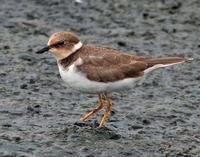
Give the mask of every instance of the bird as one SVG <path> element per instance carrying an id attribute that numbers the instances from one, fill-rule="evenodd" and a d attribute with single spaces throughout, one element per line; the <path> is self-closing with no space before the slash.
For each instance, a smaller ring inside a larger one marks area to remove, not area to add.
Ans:
<path id="1" fill-rule="evenodd" d="M 126 90 L 132 88 L 136 83 L 144 78 L 149 73 L 157 69 L 162 68 L 192 60 L 192 58 L 175 56 L 176 57 L 157 57 L 143 56 L 133 55 L 120 51 L 113 49 L 107 48 L 103 48 L 92 45 L 83 44 L 80 39 L 75 33 L 62 31 L 63 32 L 57 32 L 51 35 L 46 46 L 35 53 L 41 54 L 49 50 L 56 58 L 59 71 L 61 77 L 68 86 L 78 91 L 86 93 L 97 94 L 99 98 L 99 102 L 97 107 L 93 110 L 81 117 L 80 120 L 84 121 L 92 116 L 101 110 L 104 106 L 104 101 L 107 100 L 107 106 L 105 112 L 99 125 L 99 129 L 103 127 L 105 122 L 107 119 L 112 106 L 112 101 L 109 95 L 113 92 L 118 92 L 122 90 Z"/>

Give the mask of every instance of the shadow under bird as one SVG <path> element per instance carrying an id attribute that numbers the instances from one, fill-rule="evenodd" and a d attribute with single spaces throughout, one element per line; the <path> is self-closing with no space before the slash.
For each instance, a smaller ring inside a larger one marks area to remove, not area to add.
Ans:
<path id="1" fill-rule="evenodd" d="M 59 32 L 53 34 L 50 38 L 48 42 L 48 46 L 36 52 L 36 53 L 40 54 L 49 51 L 54 55 L 57 61 L 58 66 L 61 77 L 67 85 L 79 91 L 84 92 L 98 94 L 99 98 L 99 104 L 95 109 L 83 116 L 80 120 L 83 121 L 87 119 L 96 113 L 103 108 L 104 104 L 104 95 L 107 100 L 107 107 L 103 117 L 99 126 L 101 128 L 104 124 L 107 118 L 111 108 L 112 102 L 109 96 L 109 93 L 126 89 L 132 88 L 136 82 L 140 80 L 148 73 L 156 69 L 173 65 L 185 62 L 185 61 L 192 60 L 192 58 L 182 57 L 174 57 L 156 58 L 141 56 L 132 55 L 122 52 L 110 49 L 103 48 L 99 48 L 91 45 L 83 45 L 78 36 L 73 33 L 69 32 Z"/>

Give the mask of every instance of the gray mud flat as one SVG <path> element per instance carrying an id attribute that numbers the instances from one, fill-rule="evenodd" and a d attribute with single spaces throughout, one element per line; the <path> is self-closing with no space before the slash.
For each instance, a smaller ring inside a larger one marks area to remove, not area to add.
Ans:
<path id="1" fill-rule="evenodd" d="M 0 157 L 64 157 L 68 156 L 105 157 L 112 156 L 119 157 L 128 156 L 175 157 L 187 157 L 200 156 L 200 8 L 200 1 L 196 0 L 145 0 L 104 0 L 100 1 L 84 0 L 82 4 L 71 0 L 34 0 L 30 1 L 22 0 L 0 0 L 0 11 Z M 59 31 L 72 31 L 80 35 L 83 42 L 118 49 L 133 54 L 143 55 L 162 56 L 184 55 L 194 57 L 194 61 L 156 71 L 141 84 L 128 91 L 112 94 L 113 108 L 104 129 L 96 129 L 101 118 L 102 112 L 84 123 L 78 122 L 81 116 L 95 107 L 98 100 L 96 95 L 89 95 L 76 92 L 64 85 L 59 76 L 55 60 L 51 54 L 37 55 L 33 52 L 45 46 L 51 33 Z"/>

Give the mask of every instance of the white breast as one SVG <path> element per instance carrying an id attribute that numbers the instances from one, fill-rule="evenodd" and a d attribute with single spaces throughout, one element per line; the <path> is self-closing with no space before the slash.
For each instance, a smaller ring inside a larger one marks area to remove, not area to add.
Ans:
<path id="1" fill-rule="evenodd" d="M 64 69 L 63 67 L 58 64 L 59 70 L 61 77 L 67 85 L 73 88 L 73 89 L 88 93 L 102 93 L 106 92 L 109 93 L 113 91 L 118 91 L 124 89 L 132 88 L 135 84 L 136 81 L 140 80 L 140 78 L 130 78 L 118 81 L 112 82 L 108 82 L 106 83 L 93 81 L 89 80 L 84 74 L 78 71 L 75 64 L 72 64 L 68 69 Z"/>
<path id="2" fill-rule="evenodd" d="M 141 77 L 133 78 L 128 78 L 126 79 L 113 82 L 107 82 L 107 83 L 92 81 L 87 78 L 84 74 L 79 71 L 78 71 L 76 66 L 82 64 L 82 60 L 79 58 L 75 63 L 68 67 L 68 69 L 64 69 L 61 65 L 58 64 L 60 74 L 65 83 L 72 88 L 83 92 L 92 93 L 102 93 L 106 92 L 109 93 L 115 91 L 120 91 L 120 90 L 132 88 L 136 83 L 141 82 L 149 75 L 146 74 L 156 69 L 169 66 L 171 65 L 178 64 L 178 63 L 169 64 L 165 65 L 161 64 L 158 64 L 145 70 L 144 73 L 145 76 Z"/>

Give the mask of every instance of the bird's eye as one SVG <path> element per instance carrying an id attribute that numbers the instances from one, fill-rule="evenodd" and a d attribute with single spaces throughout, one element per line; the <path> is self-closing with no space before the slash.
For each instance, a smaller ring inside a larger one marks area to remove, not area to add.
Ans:
<path id="1" fill-rule="evenodd" d="M 56 48 L 63 46 L 65 44 L 65 40 L 61 40 L 59 41 L 53 45 L 52 46 Z"/>
<path id="2" fill-rule="evenodd" d="M 65 44 L 65 40 L 61 40 L 56 44 L 59 46 L 63 46 Z"/>

